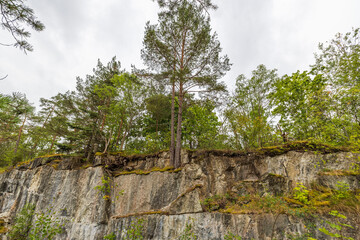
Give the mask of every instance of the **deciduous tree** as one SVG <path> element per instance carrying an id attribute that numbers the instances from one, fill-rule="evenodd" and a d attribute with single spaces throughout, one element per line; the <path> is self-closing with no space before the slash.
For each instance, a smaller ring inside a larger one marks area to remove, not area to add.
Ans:
<path id="1" fill-rule="evenodd" d="M 238 76 L 236 83 L 236 87 L 234 95 L 231 98 L 231 105 L 226 111 L 226 116 L 229 121 L 231 130 L 233 134 L 235 145 L 238 148 L 250 148 L 261 147 L 268 143 L 271 139 L 271 112 L 269 96 L 272 90 L 272 86 L 277 79 L 276 69 L 269 70 L 263 65 L 259 65 L 252 73 L 251 78 L 247 78 L 243 75 Z"/>

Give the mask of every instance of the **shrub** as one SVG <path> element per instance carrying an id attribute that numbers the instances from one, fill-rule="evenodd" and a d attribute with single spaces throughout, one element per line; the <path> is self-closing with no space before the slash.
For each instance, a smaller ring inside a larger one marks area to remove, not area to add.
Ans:
<path id="1" fill-rule="evenodd" d="M 229 232 L 224 236 L 224 240 L 242 240 L 242 238 L 240 236 L 236 235 L 231 232 Z"/>
<path id="2" fill-rule="evenodd" d="M 305 186 L 301 183 L 297 183 L 297 185 L 294 189 L 293 198 L 304 204 L 309 204 L 309 192 Z"/>
<path id="3" fill-rule="evenodd" d="M 53 239 L 55 235 L 62 232 L 63 228 L 58 219 L 53 219 L 53 213 L 50 207 L 47 213 L 35 214 L 35 206 L 31 204 L 26 204 L 15 218 L 15 223 L 9 233 L 8 236 L 10 240 L 49 240 Z M 34 218 L 35 216 L 35 220 L 34 224 L 32 223 Z"/>
<path id="4" fill-rule="evenodd" d="M 335 222 L 325 221 L 330 227 L 329 229 L 325 228 L 326 227 L 320 228 L 318 230 L 331 237 L 345 239 L 354 240 L 353 238 L 342 235 L 342 231 L 343 227 L 353 228 L 352 226 L 347 224 L 341 223 L 338 221 Z M 341 214 L 337 211 L 331 211 L 329 214 L 337 218 L 338 219 L 347 219 L 347 217 Z"/>
<path id="5" fill-rule="evenodd" d="M 193 229 L 194 219 L 191 218 L 190 220 L 192 221 L 186 223 L 186 225 L 185 229 L 183 233 L 179 238 L 179 240 L 196 240 L 198 239 L 197 235 L 193 232 Z"/>
<path id="6" fill-rule="evenodd" d="M 348 198 L 350 197 L 349 188 L 350 190 L 349 184 L 348 184 L 344 182 L 340 182 L 338 181 L 336 185 L 335 195 L 334 193 L 333 197 L 335 201 L 338 201 L 342 199 Z"/>
<path id="7" fill-rule="evenodd" d="M 9 240 L 26 240 L 29 233 L 31 229 L 32 225 L 33 215 L 34 217 L 35 206 L 31 204 L 26 204 L 21 210 L 18 214 L 15 219 L 14 225 L 12 227 L 8 235 Z"/>
<path id="8" fill-rule="evenodd" d="M 107 240 L 115 240 L 116 238 L 116 236 L 114 232 L 111 233 L 103 237 L 105 238 L 102 239 Z"/>

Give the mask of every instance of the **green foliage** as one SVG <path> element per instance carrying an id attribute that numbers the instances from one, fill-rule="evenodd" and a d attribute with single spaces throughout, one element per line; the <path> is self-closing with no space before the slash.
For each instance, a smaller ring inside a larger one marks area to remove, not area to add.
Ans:
<path id="1" fill-rule="evenodd" d="M 272 102 L 272 106 L 274 106 L 273 114 L 280 116 L 279 125 L 283 133 L 286 133 L 287 137 L 299 140 L 303 140 L 313 138 L 329 141 L 329 137 L 333 135 L 337 137 L 340 133 L 332 132 L 338 130 L 329 117 L 327 113 L 329 105 L 329 100 L 328 92 L 325 92 L 326 80 L 320 75 L 313 77 L 306 72 L 299 73 L 299 71 L 289 76 L 285 75 L 274 83 L 274 91 L 270 96 Z"/>
<path id="2" fill-rule="evenodd" d="M 143 235 L 144 221 L 146 220 L 140 219 L 135 220 L 137 221 L 132 221 L 129 227 L 125 229 L 124 240 L 140 240 L 144 239 Z"/>
<path id="3" fill-rule="evenodd" d="M 328 229 L 324 227 L 317 229 L 321 232 L 331 237 L 339 238 L 344 239 L 354 240 L 353 238 L 344 236 L 342 233 L 342 229 L 345 227 L 349 228 L 353 228 L 352 226 L 344 223 L 342 223 L 338 220 L 335 222 L 325 221 L 328 225 L 330 228 Z M 329 214 L 333 216 L 337 219 L 347 219 L 346 216 L 345 216 L 341 214 L 337 211 L 331 211 Z"/>
<path id="4" fill-rule="evenodd" d="M 0 167 L 0 174 L 5 172 L 8 168 L 9 167 Z"/>
<path id="5" fill-rule="evenodd" d="M 194 219 L 191 218 L 190 221 L 186 222 L 186 225 L 184 231 L 180 237 L 179 236 L 179 240 L 194 240 L 198 239 L 197 235 L 195 234 L 193 229 L 194 223 Z"/>
<path id="6" fill-rule="evenodd" d="M 29 148 L 30 142 L 32 137 L 29 133 L 30 127 L 28 123 L 32 121 L 34 116 L 34 107 L 29 102 L 25 95 L 20 93 L 14 93 L 11 95 L 6 95 L 0 94 L 0 166 L 13 165 L 30 157 L 28 153 L 32 151 Z"/>
<path id="7" fill-rule="evenodd" d="M 33 240 L 42 240 L 46 239 L 49 240 L 54 239 L 55 236 L 63 232 L 63 226 L 60 222 L 58 218 L 54 219 L 53 215 L 56 214 L 49 208 L 46 213 L 42 213 L 38 214 L 35 215 L 35 221 L 29 234 L 28 239 Z"/>
<path id="8" fill-rule="evenodd" d="M 114 232 L 111 233 L 103 237 L 105 238 L 102 239 L 107 240 L 116 240 L 116 236 Z"/>
<path id="9" fill-rule="evenodd" d="M 309 233 L 304 233 L 306 234 L 298 234 L 294 235 L 290 234 L 286 234 L 286 237 L 291 240 L 317 240 L 311 237 L 313 235 Z"/>
<path id="10" fill-rule="evenodd" d="M 129 226 L 126 228 L 120 233 L 121 237 L 120 239 L 127 240 L 140 240 L 144 239 L 143 233 L 144 229 L 144 224 L 145 220 L 141 219 L 137 219 L 133 221 L 131 221 L 130 226 Z M 113 240 L 117 239 L 116 238 L 116 236 L 115 232 L 113 232 L 103 237 L 105 238 L 102 239 Z"/>
<path id="11" fill-rule="evenodd" d="M 268 70 L 264 65 L 260 65 L 252 72 L 252 76 L 249 80 L 243 75 L 239 76 L 236 81 L 236 87 L 234 95 L 231 99 L 231 104 L 225 112 L 226 117 L 229 119 L 230 129 L 234 135 L 234 143 L 237 148 L 243 148 L 247 149 L 252 148 L 262 147 L 268 144 L 272 139 L 271 114 L 269 102 L 269 95 L 272 90 L 272 84 L 277 78 L 276 69 L 272 70 Z"/>
<path id="12" fill-rule="evenodd" d="M 10 32 L 16 43 L 12 46 L 18 47 L 26 53 L 26 51 L 31 51 L 33 50 L 32 46 L 28 43 L 27 39 L 32 34 L 24 28 L 24 24 L 36 31 L 42 31 L 45 27 L 40 21 L 36 19 L 33 9 L 32 9 L 25 5 L 23 0 L 0 0 L 1 18 L 1 27 L 6 30 Z"/>
<path id="13" fill-rule="evenodd" d="M 236 214 L 257 213 L 275 213 L 279 212 L 286 213 L 293 215 L 301 215 L 303 211 L 298 209 L 294 210 L 288 206 L 287 202 L 281 197 L 277 197 L 269 194 L 261 197 L 258 195 L 247 195 L 243 196 L 232 193 L 228 193 L 224 195 L 216 195 L 212 197 L 208 198 L 201 202 L 204 209 L 210 212 L 216 211 L 226 213 Z"/>
<path id="14" fill-rule="evenodd" d="M 240 236 L 236 235 L 231 232 L 229 232 L 224 236 L 224 240 L 242 240 L 242 238 Z"/>
<path id="15" fill-rule="evenodd" d="M 316 64 L 312 66 L 312 70 L 308 73 L 299 71 L 289 76 L 286 75 L 274 83 L 274 92 L 270 95 L 272 102 L 273 110 L 273 114 L 280 117 L 279 125 L 282 131 L 290 138 L 300 140 L 312 138 L 323 142 L 341 145 L 345 145 L 350 143 L 355 145 L 359 140 L 360 133 L 359 122 L 360 97 L 359 73 L 358 69 L 360 64 L 358 59 L 360 55 L 359 37 L 359 29 L 353 29 L 353 31 L 345 34 L 337 34 L 335 38 L 328 43 L 319 45 L 320 54 L 316 54 Z"/>
<path id="16" fill-rule="evenodd" d="M 293 198 L 304 204 L 309 204 L 309 190 L 301 183 L 297 183 L 297 184 L 293 191 Z"/>
<path id="17" fill-rule="evenodd" d="M 219 133 L 220 131 L 220 123 L 214 111 L 214 106 L 209 102 L 202 104 L 196 102 L 187 108 L 184 115 L 183 130 L 183 144 L 191 149 L 214 149 L 221 148 L 223 139 Z"/>
<path id="18" fill-rule="evenodd" d="M 221 48 L 216 33 L 211 33 L 210 20 L 207 9 L 211 8 L 211 4 L 199 4 L 195 1 L 158 1 L 161 8 L 158 18 L 158 24 L 151 25 L 149 21 L 146 25 L 143 43 L 144 47 L 141 53 L 141 57 L 153 76 L 160 81 L 163 86 L 171 86 L 172 95 L 171 118 L 171 147 L 171 162 L 176 168 L 181 165 L 180 151 L 182 146 L 182 121 L 184 106 L 186 95 L 193 91 L 213 94 L 225 91 L 225 85 L 217 80 L 221 78 L 230 68 L 229 60 L 227 56 L 221 56 Z M 175 147 L 175 120 L 177 120 L 176 141 L 176 150 Z M 177 119 L 175 119 L 175 99 L 177 103 Z"/>
<path id="19" fill-rule="evenodd" d="M 345 182 L 340 182 L 338 181 L 336 185 L 335 195 L 334 193 L 333 198 L 336 201 L 338 201 L 342 199 L 348 198 L 350 197 L 349 188 L 349 184 L 348 184 Z"/>
<path id="20" fill-rule="evenodd" d="M 168 148 L 170 143 L 170 131 L 171 109 L 171 97 L 167 95 L 160 93 L 155 93 L 149 96 L 145 101 L 147 114 L 145 115 L 141 122 L 138 123 L 143 130 L 144 131 L 139 131 L 139 135 L 145 136 L 145 141 L 134 141 L 128 144 L 135 146 L 133 148 L 141 150 L 142 152 L 146 152 L 151 153 L 159 151 L 159 150 Z M 136 147 L 135 144 L 139 144 Z M 129 146 L 130 148 L 133 146 Z"/>
<path id="21" fill-rule="evenodd" d="M 225 198 L 224 200 L 224 196 L 216 195 L 212 196 L 214 197 L 207 198 L 205 199 L 201 202 L 205 209 L 210 212 L 218 210 L 224 208 L 227 202 Z"/>
<path id="22" fill-rule="evenodd" d="M 104 196 L 103 195 L 104 200 L 108 200 L 110 198 L 111 184 L 110 180 L 111 181 L 110 177 L 106 176 L 102 176 L 104 177 L 101 177 L 102 184 L 94 187 L 96 188 L 93 188 L 99 191 L 98 192 L 103 194 Z"/>
<path id="23" fill-rule="evenodd" d="M 9 233 L 8 234 L 8 238 L 11 240 L 27 240 L 28 238 L 29 233 L 32 227 L 32 222 L 34 215 L 35 210 L 35 206 L 31 204 L 26 204 L 17 215 L 15 219 L 14 223 Z"/>
<path id="24" fill-rule="evenodd" d="M 14 224 L 11 230 L 8 234 L 9 240 L 42 240 L 46 239 L 49 240 L 54 239 L 55 236 L 63 231 L 63 226 L 60 222 L 58 218 L 53 217 L 55 213 L 49 208 L 46 213 L 35 214 L 35 206 L 30 204 L 26 204 L 21 210 L 17 216 L 16 216 Z"/>
<path id="25" fill-rule="evenodd" d="M 111 183 L 111 178 L 108 176 L 102 176 L 101 179 L 102 184 L 94 187 L 96 188 L 93 188 L 103 195 L 103 199 L 106 200 L 110 200 L 111 191 L 114 187 Z M 121 191 L 117 193 L 115 197 L 117 199 L 122 195 L 124 191 L 122 189 Z"/>
<path id="26" fill-rule="evenodd" d="M 170 148 L 172 161 L 175 153 L 178 158 L 181 147 L 193 149 L 222 149 L 229 148 L 250 150 L 261 146 L 260 151 L 270 155 L 277 155 L 288 151 L 284 147 L 264 148 L 264 147 L 297 140 L 314 142 L 334 146 L 348 146 L 355 151 L 360 149 L 360 96 L 359 69 L 360 63 L 359 28 L 344 34 L 337 34 L 333 40 L 319 45 L 319 51 L 311 71 L 299 71 L 278 78 L 275 70 L 268 69 L 263 65 L 259 65 L 248 79 L 242 74 L 236 79 L 236 88 L 231 97 L 224 95 L 225 85 L 217 81 L 231 68 L 227 55 L 221 56 L 221 48 L 216 33 L 212 33 L 208 9 L 214 9 L 210 0 L 202 1 L 167 1 L 159 0 L 160 11 L 158 24 L 146 24 L 144 39 L 144 47 L 140 55 L 149 69 L 145 70 L 134 69 L 135 75 L 121 70 L 120 62 L 114 58 L 107 64 L 98 62 L 92 73 L 83 78 L 77 78 L 76 90 L 58 94 L 48 99 L 41 99 L 41 109 L 37 113 L 24 94 L 16 93 L 10 95 L 0 94 L 0 167 L 12 165 L 43 155 L 58 152 L 83 155 L 89 162 L 97 152 L 104 153 L 122 151 L 130 153 L 150 153 Z M 11 16 L 15 29 L 18 21 L 28 16 L 24 24 L 42 25 L 35 19 L 31 10 L 18 0 L 12 1 L 5 0 L 0 3 L 4 10 L 3 21 Z M 355 176 L 360 170 L 359 163 L 354 163 L 351 170 Z M 26 11 L 19 18 L 15 18 L 17 9 Z M 176 134 L 177 151 L 172 151 Z M 20 48 L 30 50 L 27 46 L 18 43 Z M 176 121 L 178 125 L 176 132 L 172 130 Z M 312 150 L 312 145 L 305 145 Z M 320 152 L 330 152 L 326 149 Z"/>

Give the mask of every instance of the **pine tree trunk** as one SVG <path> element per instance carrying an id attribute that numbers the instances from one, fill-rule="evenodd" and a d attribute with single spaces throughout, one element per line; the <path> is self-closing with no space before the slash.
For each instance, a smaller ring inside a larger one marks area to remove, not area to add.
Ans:
<path id="1" fill-rule="evenodd" d="M 175 82 L 173 79 L 172 87 L 172 91 L 171 108 L 171 136 L 170 153 L 170 164 L 175 167 Z"/>
<path id="2" fill-rule="evenodd" d="M 182 120 L 183 102 L 183 95 L 182 84 L 180 84 L 179 95 L 178 117 L 178 119 L 176 139 L 175 160 L 174 168 L 179 168 L 181 165 L 181 146 L 182 140 L 181 142 L 182 131 L 181 126 L 182 128 Z"/>
<path id="3" fill-rule="evenodd" d="M 181 142 L 182 134 L 181 128 L 182 126 L 182 121 L 183 101 L 184 94 L 183 91 L 183 82 L 182 75 L 179 80 L 179 94 L 178 115 L 178 121 L 176 135 L 176 141 L 175 158 L 175 162 L 174 167 L 178 169 L 181 165 L 181 148 L 182 140 Z M 184 61 L 185 51 L 186 41 L 187 29 L 184 29 L 182 40 L 181 54 L 180 65 L 181 74 L 183 74 L 184 66 Z"/>

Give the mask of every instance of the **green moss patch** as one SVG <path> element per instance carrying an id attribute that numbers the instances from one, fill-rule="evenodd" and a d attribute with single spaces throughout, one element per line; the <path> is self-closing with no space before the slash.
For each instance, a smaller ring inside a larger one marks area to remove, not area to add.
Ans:
<path id="1" fill-rule="evenodd" d="M 0 167 L 0 174 L 6 172 L 9 168 L 10 167 Z"/>
<path id="2" fill-rule="evenodd" d="M 3 219 L 0 219 L 0 234 L 4 234 L 8 232 L 8 229 L 5 227 L 5 223 Z"/>
<path id="3" fill-rule="evenodd" d="M 290 151 L 305 152 L 312 152 L 320 154 L 325 154 L 339 152 L 344 151 L 348 151 L 350 150 L 344 147 L 340 147 L 332 146 L 320 143 L 317 143 L 309 141 L 296 141 L 292 142 L 277 146 L 266 147 L 255 149 L 251 149 L 247 151 L 222 150 L 204 150 L 190 151 L 191 154 L 203 155 L 207 155 L 211 154 L 215 156 L 238 157 L 251 155 L 260 156 L 275 156 L 284 154 Z"/>
<path id="4" fill-rule="evenodd" d="M 234 214 L 254 214 L 271 213 L 275 214 L 279 213 L 292 215 L 326 213 L 335 210 L 345 213 L 360 214 L 360 192 L 341 189 L 336 190 L 318 186 L 314 188 L 308 189 L 304 196 L 307 198 L 305 202 L 295 198 L 298 194 L 283 196 L 276 196 L 269 194 L 262 196 L 256 194 L 252 194 L 243 196 L 230 192 L 224 195 L 216 195 L 205 199 L 200 203 L 205 211 L 212 212 L 218 212 Z"/>
<path id="5" fill-rule="evenodd" d="M 277 174 L 271 173 L 269 173 L 268 176 L 273 178 L 277 178 L 284 179 L 285 177 L 285 176 Z"/>
<path id="6" fill-rule="evenodd" d="M 322 171 L 318 173 L 319 175 L 328 176 L 355 176 L 360 175 L 360 171 L 354 170 L 325 170 L 327 171 Z"/>
<path id="7" fill-rule="evenodd" d="M 274 156 L 279 155 L 292 151 L 304 152 L 311 151 L 316 153 L 320 153 L 324 154 L 337 152 L 346 151 L 346 149 L 342 147 L 336 147 L 324 144 L 311 142 L 312 141 L 297 141 L 295 142 L 290 142 L 286 144 L 279 146 L 261 148 L 257 150 L 258 153 L 263 154 L 269 156 Z"/>

